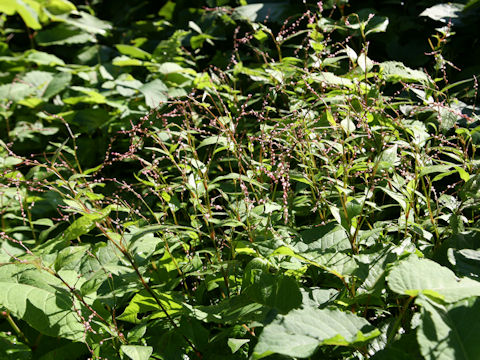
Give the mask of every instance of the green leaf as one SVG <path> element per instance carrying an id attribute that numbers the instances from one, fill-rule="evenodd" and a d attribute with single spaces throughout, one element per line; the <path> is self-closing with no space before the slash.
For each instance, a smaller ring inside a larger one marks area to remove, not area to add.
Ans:
<path id="1" fill-rule="evenodd" d="M 40 360 L 57 360 L 70 359 L 74 353 L 79 359 L 83 355 L 88 356 L 90 353 L 86 345 L 82 343 L 76 342 L 70 342 L 63 345 L 57 346 L 53 349 L 46 353 L 41 356 Z"/>
<path id="2" fill-rule="evenodd" d="M 257 258 L 253 258 L 246 267 L 242 283 L 242 292 L 253 301 L 262 304 L 278 309 L 280 313 L 284 314 L 291 310 L 300 306 L 302 301 L 302 296 L 297 281 L 293 278 L 282 275 L 274 275 L 269 273 L 266 263 Z"/>
<path id="3" fill-rule="evenodd" d="M 446 268 L 431 260 L 425 259 L 421 259 L 412 255 L 393 267 L 387 277 L 388 284 L 391 290 L 397 293 L 414 297 L 423 294 L 437 298 L 445 302 L 450 303 L 472 296 L 480 296 L 480 282 L 475 281 L 468 278 L 458 279 L 450 269 Z"/>
<path id="4" fill-rule="evenodd" d="M 137 316 L 149 312 L 154 312 L 149 316 L 152 318 L 162 317 L 166 316 L 162 309 L 158 304 L 156 300 L 157 299 L 170 316 L 183 311 L 185 309 L 182 305 L 183 298 L 175 293 L 169 294 L 164 291 L 154 290 L 155 296 L 154 298 L 149 292 L 142 290 L 136 294 L 125 309 L 125 311 L 116 319 L 133 323 L 141 323 Z"/>
<path id="5" fill-rule="evenodd" d="M 35 39 L 38 45 L 43 46 L 59 45 L 63 45 L 80 44 L 90 42 L 96 42 L 96 38 L 92 34 L 76 28 L 70 25 L 62 23 L 52 28 L 40 31 L 36 34 Z"/>
<path id="6" fill-rule="evenodd" d="M 159 79 L 156 79 L 152 81 L 143 85 L 138 89 L 145 97 L 145 101 L 147 105 L 151 108 L 156 108 L 162 103 L 168 100 L 167 94 L 168 90 L 167 86 Z"/>
<path id="7" fill-rule="evenodd" d="M 65 14 L 57 15 L 56 18 L 57 19 L 92 34 L 97 34 L 105 36 L 112 27 L 108 22 L 101 20 L 90 14 L 86 12 L 80 11 L 74 11 L 70 14 Z M 76 16 L 70 16 L 71 14 Z"/>
<path id="8" fill-rule="evenodd" d="M 75 220 L 63 233 L 63 241 L 70 241 L 75 239 L 89 232 L 96 227 L 96 223 L 102 221 L 110 212 L 112 207 L 107 207 L 101 211 L 84 215 Z"/>
<path id="9" fill-rule="evenodd" d="M 112 64 L 116 66 L 122 67 L 127 66 L 143 66 L 143 61 L 142 61 L 138 59 L 134 59 L 127 56 L 122 55 L 122 56 L 115 57 L 112 61 Z"/>
<path id="10" fill-rule="evenodd" d="M 137 47 L 129 45 L 121 44 L 114 45 L 121 54 L 144 60 L 150 59 L 151 58 L 151 54 Z"/>
<path id="11" fill-rule="evenodd" d="M 65 65 L 65 62 L 56 56 L 48 53 L 34 50 L 30 50 L 25 53 L 25 60 L 32 62 L 39 65 L 55 66 L 56 65 Z"/>
<path id="12" fill-rule="evenodd" d="M 479 279 L 480 275 L 480 251 L 471 249 L 467 249 L 455 250 L 451 248 L 448 251 L 448 258 L 450 262 L 454 266 L 458 273 L 469 277 L 475 279 Z"/>
<path id="13" fill-rule="evenodd" d="M 19 101 L 28 97 L 35 92 L 35 89 L 27 84 L 21 83 L 14 83 L 12 84 L 0 85 L 0 99 L 4 100 Z"/>
<path id="14" fill-rule="evenodd" d="M 60 72 L 56 74 L 50 72 L 40 71 L 32 71 L 25 74 L 22 78 L 22 82 L 30 87 L 29 91 L 25 93 L 27 94 L 34 95 L 38 98 L 48 99 L 57 94 L 65 88 L 69 83 L 71 79 L 71 74 L 69 73 Z M 30 93 L 35 92 L 35 95 Z"/>
<path id="15" fill-rule="evenodd" d="M 252 22 L 261 22 L 268 18 L 271 21 L 276 21 L 281 19 L 288 6 L 288 2 L 266 2 L 264 3 L 258 3 L 241 6 L 234 9 L 233 16 L 235 18 L 246 19 Z"/>
<path id="16" fill-rule="evenodd" d="M 471 198 L 475 199 L 479 197 L 480 195 L 480 174 L 476 174 L 472 176 L 471 176 L 469 180 L 465 183 L 460 192 L 460 197 L 464 200 Z"/>
<path id="17" fill-rule="evenodd" d="M 338 86 L 344 86 L 348 88 L 350 88 L 354 87 L 354 86 L 353 82 L 349 79 L 338 76 L 330 72 L 318 72 L 320 73 L 313 74 L 309 77 L 313 80 L 320 83 L 325 86 L 325 85 Z"/>
<path id="18" fill-rule="evenodd" d="M 72 76 L 70 73 L 64 72 L 60 72 L 56 74 L 55 74 L 50 82 L 47 86 L 44 92 L 43 97 L 47 99 L 49 99 L 54 96 L 56 95 L 66 88 L 69 84 L 71 80 Z"/>
<path id="19" fill-rule="evenodd" d="M 466 5 L 458 3 L 447 3 L 443 4 L 438 4 L 428 8 L 423 11 L 420 16 L 428 17 L 436 21 L 441 21 L 439 22 L 447 23 L 461 16 L 463 8 Z"/>
<path id="20" fill-rule="evenodd" d="M 294 310 L 285 315 L 279 315 L 263 329 L 253 353 L 253 359 L 260 359 L 273 354 L 280 354 L 300 358 L 306 358 L 314 354 L 318 346 L 325 345 L 337 345 L 348 346 L 367 341 L 377 336 L 381 333 L 367 322 L 368 321 L 353 314 L 334 309 L 320 309 L 308 307 Z"/>
<path id="21" fill-rule="evenodd" d="M 428 360 L 448 360 L 452 359 L 461 360 L 470 360 L 477 359 L 480 349 L 480 342 L 477 341 L 477 337 L 480 330 L 480 302 L 479 298 L 471 298 L 446 306 L 435 303 L 425 298 L 417 299 L 417 303 L 422 304 L 421 320 L 422 320 L 417 332 L 417 337 L 421 354 Z"/>
<path id="22" fill-rule="evenodd" d="M 389 23 L 389 19 L 386 17 L 375 15 L 367 24 L 365 30 L 365 35 L 368 35 L 372 33 L 385 32 L 387 29 Z"/>
<path id="23" fill-rule="evenodd" d="M 27 26 L 35 30 L 41 29 L 41 25 L 39 21 L 39 16 L 38 12 L 40 9 L 40 5 L 34 1 L 24 0 L 26 1 L 18 0 L 3 0 L 0 3 L 0 12 L 4 12 L 8 15 L 12 15 L 18 13 Z"/>
<path id="24" fill-rule="evenodd" d="M 45 10 L 52 15 L 58 15 L 62 14 L 69 13 L 76 10 L 76 6 L 69 1 L 65 0 L 50 0 L 44 3 L 45 8 L 43 9 Z"/>
<path id="25" fill-rule="evenodd" d="M 397 82 L 401 81 L 406 82 L 420 82 L 424 83 L 428 82 L 428 76 L 423 72 L 418 70 L 414 70 L 406 66 L 400 62 L 394 61 L 388 61 L 380 64 L 382 71 L 382 76 L 388 81 L 393 82 Z"/>
<path id="26" fill-rule="evenodd" d="M 455 112 L 453 109 L 441 107 L 438 111 L 438 118 L 440 126 L 441 131 L 447 131 L 451 129 L 456 124 L 457 120 L 459 117 Z"/>
<path id="27" fill-rule="evenodd" d="M 122 344 L 121 349 L 130 359 L 135 360 L 148 360 L 151 355 L 153 352 L 153 347 L 149 346 L 129 345 L 123 345 Z"/>
<path id="28" fill-rule="evenodd" d="M 315 227 L 301 231 L 299 241 L 295 243 L 294 249 L 300 254 L 306 254 L 314 252 L 324 253 L 329 252 L 335 252 L 349 250 L 351 247 L 346 231 L 340 226 L 333 223 L 330 223 L 323 226 Z"/>
<path id="29" fill-rule="evenodd" d="M 242 339 L 230 338 L 227 340 L 227 344 L 233 353 L 237 352 L 242 346 L 250 341 L 249 339 Z"/>
<path id="30" fill-rule="evenodd" d="M 48 273 L 24 264 L 3 266 L 0 271 L 0 303 L 16 317 L 25 321 L 31 326 L 42 333 L 54 337 L 58 336 L 77 341 L 82 341 L 85 337 L 85 327 L 80 320 L 75 309 L 81 309 L 81 304 L 72 304 L 72 295 L 66 290 L 61 282 Z"/>
<path id="31" fill-rule="evenodd" d="M 398 151 L 397 145 L 392 145 L 394 146 L 389 147 L 381 153 L 379 160 L 379 169 L 385 169 L 385 170 L 394 168 L 397 165 L 398 161 L 397 151 Z"/>
<path id="32" fill-rule="evenodd" d="M 32 354 L 31 350 L 28 346 L 21 342 L 13 335 L 8 335 L 3 332 L 0 332 L 0 360 L 28 360 L 32 358 Z"/>
<path id="33" fill-rule="evenodd" d="M 355 30 L 355 35 L 359 36 L 362 32 L 366 36 L 371 33 L 385 32 L 389 23 L 389 21 L 387 17 L 380 16 L 376 15 L 374 9 L 367 8 L 363 8 L 356 14 L 351 14 L 347 17 L 348 21 L 346 27 L 350 29 Z"/>
<path id="34" fill-rule="evenodd" d="M 92 132 L 96 129 L 100 127 L 110 119 L 109 113 L 105 109 L 101 108 L 88 108 L 80 110 L 66 112 L 64 113 L 59 113 L 58 115 L 63 117 L 68 123 L 76 126 L 84 132 Z"/>

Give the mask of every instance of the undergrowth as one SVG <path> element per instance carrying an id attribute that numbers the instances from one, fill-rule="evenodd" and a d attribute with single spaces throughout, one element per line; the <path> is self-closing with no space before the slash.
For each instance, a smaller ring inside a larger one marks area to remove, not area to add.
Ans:
<path id="1" fill-rule="evenodd" d="M 449 84 L 446 69 L 450 64 L 441 56 L 450 28 L 430 39 L 435 74 L 412 69 L 397 61 L 377 61 L 369 58 L 369 36 L 386 30 L 387 18 L 366 12 L 335 19 L 321 16 L 331 9 L 314 8 L 277 26 L 240 17 L 242 8 L 204 10 L 208 21 L 237 22 L 233 45 L 226 67 L 211 66 L 202 71 L 192 65 L 199 48 L 216 38 L 191 25 L 199 38 L 190 38 L 191 49 L 179 47 L 186 34 L 177 31 L 151 54 L 137 47 L 116 47 L 123 55 L 106 64 L 78 69 L 50 60 L 27 73 L 32 50 L 23 59 L 26 71 L 0 90 L 8 94 L 3 101 L 0 171 L 1 244 L 0 257 L 0 303 L 5 321 L 0 323 L 0 355 L 18 359 L 83 358 L 108 359 L 231 359 L 290 358 L 331 359 L 469 358 L 476 356 L 478 345 L 471 336 L 478 330 L 479 301 L 479 200 L 477 86 L 476 78 L 460 83 Z M 464 84 L 473 90 L 461 101 L 451 89 Z M 132 66 L 142 67 L 134 75 L 147 71 L 146 83 L 139 82 L 129 72 Z M 165 63 L 162 53 L 173 50 L 176 58 Z M 39 75 L 48 83 L 35 82 Z"/>

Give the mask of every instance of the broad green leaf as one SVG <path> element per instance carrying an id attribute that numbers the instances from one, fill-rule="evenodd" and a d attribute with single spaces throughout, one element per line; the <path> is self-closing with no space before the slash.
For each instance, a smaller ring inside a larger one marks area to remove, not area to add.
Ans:
<path id="1" fill-rule="evenodd" d="M 122 344 L 121 349 L 130 359 L 135 360 L 148 360 L 153 352 L 153 347 L 149 346 L 131 345 L 123 345 Z"/>
<path id="2" fill-rule="evenodd" d="M 233 353 L 237 352 L 242 346 L 250 341 L 250 339 L 242 339 L 230 338 L 227 340 L 227 344 Z"/>
<path id="3" fill-rule="evenodd" d="M 306 358 L 313 355 L 318 347 L 324 345 L 335 345 L 348 346 L 367 341 L 381 334 L 364 319 L 353 314 L 334 309 L 321 309 L 306 307 L 301 309 L 295 309 L 285 315 L 279 315 L 263 329 L 253 353 L 253 359 L 260 359 L 273 354 L 279 354 L 299 358 Z"/>
<path id="4" fill-rule="evenodd" d="M 152 81 L 143 85 L 138 89 L 145 97 L 145 101 L 147 105 L 151 108 L 155 108 L 159 106 L 163 102 L 167 101 L 168 97 L 167 98 L 168 88 L 160 79 L 156 79 Z"/>
<path id="5" fill-rule="evenodd" d="M 127 242 L 129 251 L 134 255 L 135 260 L 138 264 L 142 264 L 147 261 L 154 252 L 156 248 L 163 241 L 159 238 L 154 236 L 154 234 L 150 232 L 145 233 L 142 229 L 131 228 L 129 233 L 123 233 L 123 240 Z"/>
<path id="6" fill-rule="evenodd" d="M 477 341 L 477 337 L 480 330 L 480 302 L 478 297 L 460 301 L 450 305 L 441 305 L 433 302 L 425 298 L 419 299 L 416 302 L 422 305 L 421 318 L 421 322 L 417 332 L 417 337 L 421 354 L 428 360 L 472 360 L 477 359 L 480 351 L 480 342 Z"/>
<path id="7" fill-rule="evenodd" d="M 438 110 L 438 118 L 440 126 L 441 131 L 447 131 L 451 129 L 456 123 L 459 117 L 460 116 L 456 115 L 454 110 L 449 108 L 448 108 L 443 107 Z"/>
<path id="8" fill-rule="evenodd" d="M 86 133 L 91 132 L 100 127 L 110 119 L 109 113 L 105 109 L 101 108 L 87 108 L 74 111 L 70 111 L 63 113 L 59 113 L 58 115 L 63 117 L 70 125 L 74 125 Z"/>
<path id="9" fill-rule="evenodd" d="M 0 99 L 5 100 L 19 101 L 28 97 L 35 92 L 35 88 L 27 84 L 21 83 L 14 83 L 12 84 L 0 85 Z"/>
<path id="10" fill-rule="evenodd" d="M 479 197 L 480 195 L 480 174 L 476 174 L 472 176 L 471 176 L 469 180 L 465 183 L 460 192 L 460 197 L 464 200 L 471 198 L 475 199 Z"/>
<path id="11" fill-rule="evenodd" d="M 387 247 L 377 252 L 360 254 L 355 256 L 355 260 L 359 263 L 358 269 L 355 273 L 356 277 L 363 280 L 364 279 L 363 283 L 357 288 L 357 293 L 359 294 L 375 292 L 380 293 L 385 287 L 385 276 L 387 272 L 387 267 L 396 260 L 398 256 L 395 253 L 395 248 Z"/>
<path id="12" fill-rule="evenodd" d="M 144 65 L 143 61 L 123 55 L 116 57 L 112 60 L 112 64 L 116 66 L 122 67 L 127 66 L 142 66 Z"/>
<path id="13" fill-rule="evenodd" d="M 463 8 L 466 5 L 458 3 L 447 3 L 443 4 L 438 4 L 428 8 L 423 11 L 419 16 L 425 16 L 437 21 L 440 21 L 446 23 L 455 19 L 461 16 Z"/>
<path id="14" fill-rule="evenodd" d="M 57 19 L 89 33 L 102 35 L 105 36 L 112 27 L 108 22 L 101 20 L 94 16 L 86 12 L 82 11 L 74 11 L 70 13 L 76 16 L 70 16 L 70 14 L 65 14 L 57 15 L 56 18 Z"/>
<path id="15" fill-rule="evenodd" d="M 208 137 L 201 141 L 201 143 L 197 146 L 197 150 L 198 149 L 205 146 L 213 145 L 217 145 L 228 148 L 230 143 L 227 137 L 226 137 L 218 135 L 216 136 L 212 136 Z"/>
<path id="16" fill-rule="evenodd" d="M 396 82 L 402 81 L 405 82 L 420 82 L 424 83 L 428 82 L 428 76 L 423 72 L 418 70 L 414 70 L 406 66 L 400 62 L 394 61 L 388 61 L 380 64 L 382 71 L 382 75 L 387 81 Z"/>
<path id="17" fill-rule="evenodd" d="M 73 86 L 69 89 L 85 94 L 85 95 L 73 97 L 64 98 L 63 101 L 64 103 L 73 105 L 81 102 L 85 103 L 98 104 L 105 104 L 107 101 L 106 97 L 101 94 L 93 89 L 84 87 Z"/>
<path id="18" fill-rule="evenodd" d="M 42 333 L 54 337 L 58 336 L 77 341 L 82 341 L 85 336 L 85 327 L 77 315 L 76 309 L 81 309 L 81 304 L 72 304 L 72 296 L 60 281 L 48 273 L 35 268 L 29 265 L 20 264 L 0 267 L 0 304 L 7 309 L 16 317 L 25 321 L 31 326 Z"/>
<path id="19" fill-rule="evenodd" d="M 96 38 L 90 33 L 86 32 L 67 24 L 62 23 L 54 27 L 40 31 L 35 35 L 35 40 L 38 45 L 42 46 L 61 45 L 80 44 L 90 42 L 96 42 Z"/>
<path id="20" fill-rule="evenodd" d="M 431 260 L 425 259 L 420 259 L 413 255 L 399 263 L 392 268 L 387 278 L 388 285 L 391 290 L 397 293 L 414 297 L 424 294 L 440 299 L 445 302 L 450 303 L 472 296 L 480 296 L 480 282 L 467 278 L 458 279 L 450 269 L 446 268 Z"/>
<path id="21" fill-rule="evenodd" d="M 75 239 L 89 232 L 96 227 L 96 223 L 102 221 L 110 212 L 112 208 L 108 207 L 100 211 L 83 215 L 77 219 L 64 231 L 63 236 L 64 241 L 70 241 Z"/>
<path id="22" fill-rule="evenodd" d="M 398 151 L 397 145 L 392 145 L 394 146 L 389 147 L 380 154 L 378 167 L 380 171 L 380 169 L 384 169 L 385 170 L 394 168 L 398 163 L 397 149 Z"/>
<path id="23" fill-rule="evenodd" d="M 125 309 L 125 311 L 116 319 L 133 323 L 140 323 L 141 321 L 137 316 L 148 312 L 152 312 L 151 318 L 157 318 L 166 316 L 161 307 L 157 304 L 157 299 L 170 316 L 172 316 L 185 310 L 182 304 L 183 298 L 179 295 L 172 292 L 171 294 L 164 291 L 154 290 L 155 297 L 145 290 L 142 290 L 136 294 Z"/>
<path id="24" fill-rule="evenodd" d="M 46 88 L 43 95 L 44 98 L 49 99 L 55 95 L 56 95 L 66 88 L 69 84 L 71 80 L 72 76 L 70 73 L 64 72 L 59 72 L 54 75 L 51 81 Z"/>
<path id="25" fill-rule="evenodd" d="M 356 127 L 354 122 L 352 121 L 350 117 L 345 117 L 342 121 L 341 119 L 340 125 L 347 135 L 349 135 L 354 131 Z"/>
<path id="26" fill-rule="evenodd" d="M 43 9 L 45 10 L 50 14 L 48 15 L 58 15 L 62 14 L 69 13 L 76 10 L 76 7 L 70 1 L 64 0 L 50 0 L 44 3 L 45 8 Z M 55 18 L 54 16 L 52 17 Z"/>
<path id="27" fill-rule="evenodd" d="M 198 306 L 194 307 L 185 302 L 183 305 L 186 309 L 190 310 L 192 316 L 201 321 L 222 324 L 236 324 L 240 321 L 244 322 L 257 321 L 259 322 L 265 319 L 270 308 L 260 304 L 252 302 L 250 299 L 241 295 L 222 300 L 218 304 L 207 306 Z"/>
<path id="28" fill-rule="evenodd" d="M 388 17 L 379 16 L 375 14 L 375 10 L 370 8 L 363 8 L 356 14 L 350 14 L 347 19 L 345 26 L 349 29 L 354 30 L 353 34 L 357 36 L 363 35 L 366 36 L 371 33 L 385 32 L 389 23 Z"/>
<path id="29" fill-rule="evenodd" d="M 315 74 L 315 73 L 310 76 L 311 79 L 324 85 L 325 86 L 344 86 L 348 88 L 350 88 L 354 87 L 354 86 L 353 82 L 349 79 L 338 76 L 330 72 L 320 72 Z"/>
<path id="30" fill-rule="evenodd" d="M 287 276 L 270 274 L 267 267 L 263 263 L 258 266 L 258 258 L 254 258 L 246 267 L 242 284 L 242 290 L 246 296 L 255 302 L 277 308 L 279 312 L 284 314 L 291 310 L 300 306 L 302 301 L 302 296 L 298 284 L 296 280 Z"/>
<path id="31" fill-rule="evenodd" d="M 48 53 L 34 50 L 30 50 L 25 53 L 25 60 L 35 63 L 39 65 L 55 66 L 56 65 L 65 65 L 65 62 L 56 56 Z"/>
<path id="32" fill-rule="evenodd" d="M 57 94 L 65 88 L 69 83 L 71 79 L 71 74 L 69 73 L 60 72 L 56 74 L 50 72 L 40 71 L 32 71 L 27 73 L 22 77 L 23 83 L 28 85 L 31 88 L 25 93 L 28 94 L 32 92 L 36 94 L 30 94 L 36 96 L 37 98 L 41 98 L 48 99 Z"/>
<path id="33" fill-rule="evenodd" d="M 163 74 L 180 73 L 185 72 L 195 74 L 195 72 L 191 69 L 186 69 L 175 63 L 170 62 L 166 62 L 161 64 L 157 68 L 159 72 Z"/>
<path id="34" fill-rule="evenodd" d="M 358 56 L 357 63 L 359 65 L 363 72 L 367 72 L 371 70 L 373 68 L 374 64 L 372 60 L 363 52 Z"/>
<path id="35" fill-rule="evenodd" d="M 5 155 L 0 153 L 0 170 L 2 170 L 19 164 L 23 162 L 23 160 L 19 158 L 11 156 L 5 156 Z"/>
<path id="36" fill-rule="evenodd" d="M 367 24 L 365 30 L 365 35 L 368 35 L 372 33 L 385 32 L 387 29 L 389 23 L 389 19 L 386 17 L 375 15 Z"/>
<path id="37" fill-rule="evenodd" d="M 330 252 L 335 252 L 347 250 L 351 248 L 347 233 L 346 233 L 345 229 L 340 226 L 333 223 L 330 223 L 323 226 L 319 226 L 304 230 L 300 232 L 300 236 L 297 243 L 296 241 L 294 248 L 300 254 L 305 254 L 315 252 L 323 253 Z"/>
<path id="38" fill-rule="evenodd" d="M 448 251 L 448 258 L 459 274 L 467 276 L 473 279 L 480 279 L 480 250 L 466 249 L 455 250 L 450 248 Z"/>
<path id="39" fill-rule="evenodd" d="M 4 12 L 8 15 L 12 15 L 18 13 L 27 26 L 31 28 L 36 30 L 41 29 L 41 25 L 39 19 L 39 15 L 40 5 L 36 2 L 32 0 L 2 0 L 0 3 L 0 11 Z"/>
<path id="40" fill-rule="evenodd" d="M 55 271 L 59 271 L 61 269 L 68 269 L 73 270 L 77 268 L 87 252 L 91 249 L 89 245 L 83 245 L 81 246 L 70 246 L 59 251 L 56 255 L 54 265 Z"/>
<path id="41" fill-rule="evenodd" d="M 281 255 L 290 256 L 308 264 L 309 264 L 324 270 L 341 279 L 343 279 L 344 275 L 348 275 L 356 270 L 356 265 L 352 257 L 347 254 L 339 252 L 337 253 L 331 253 L 319 254 L 316 252 L 304 256 L 297 253 L 289 247 L 281 246 L 276 249 L 270 256 Z M 345 269 L 346 273 L 342 273 Z"/>
<path id="42" fill-rule="evenodd" d="M 129 45 L 121 44 L 114 45 L 120 53 L 124 55 L 133 57 L 139 59 L 146 60 L 151 58 L 151 54 L 137 47 Z"/>
<path id="43" fill-rule="evenodd" d="M 414 120 L 415 121 L 409 120 L 405 120 L 403 123 L 405 127 L 413 136 L 413 142 L 417 145 L 421 147 L 423 147 L 428 139 L 430 138 L 430 134 L 427 131 L 426 125 L 422 122 Z"/>
<path id="44" fill-rule="evenodd" d="M 452 165 L 431 165 L 423 167 L 422 166 L 419 176 L 422 176 L 433 173 L 443 173 L 448 171 L 454 166 Z"/>
<path id="45" fill-rule="evenodd" d="M 233 14 L 234 18 L 246 19 L 252 22 L 262 22 L 267 18 L 271 21 L 276 21 L 280 20 L 286 9 L 288 5 L 288 2 L 267 2 L 263 3 L 258 3 L 241 6 L 235 8 Z"/>

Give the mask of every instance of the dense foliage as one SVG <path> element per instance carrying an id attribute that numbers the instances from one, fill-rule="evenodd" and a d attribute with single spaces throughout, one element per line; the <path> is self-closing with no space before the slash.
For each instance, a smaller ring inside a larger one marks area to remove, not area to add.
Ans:
<path id="1" fill-rule="evenodd" d="M 479 0 L 459 3 L 330 0 L 322 2 L 221 0 L 144 2 L 41 0 L 5 0 L 0 2 L 0 227 L 0 359 L 304 359 L 476 359 L 480 346 L 476 338 L 480 327 L 480 182 L 479 165 L 480 121 L 477 104 Z"/>

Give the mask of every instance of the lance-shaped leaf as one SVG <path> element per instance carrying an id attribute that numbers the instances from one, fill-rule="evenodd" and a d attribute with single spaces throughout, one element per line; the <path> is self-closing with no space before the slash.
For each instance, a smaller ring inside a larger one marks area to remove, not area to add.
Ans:
<path id="1" fill-rule="evenodd" d="M 299 358 L 305 358 L 311 356 L 320 345 L 341 345 L 346 346 L 367 341 L 377 336 L 381 333 L 364 319 L 353 314 L 334 309 L 321 309 L 306 307 L 306 308 L 293 310 L 286 315 L 279 315 L 269 324 L 265 327 L 254 350 L 253 359 L 260 359 L 275 353 Z"/>

